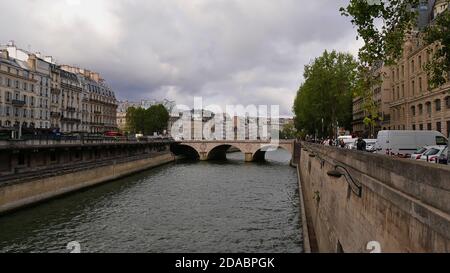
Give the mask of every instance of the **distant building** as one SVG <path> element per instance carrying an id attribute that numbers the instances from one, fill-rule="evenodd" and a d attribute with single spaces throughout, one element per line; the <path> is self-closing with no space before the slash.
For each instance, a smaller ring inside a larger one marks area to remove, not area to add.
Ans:
<path id="1" fill-rule="evenodd" d="M 231 116 L 225 113 L 220 114 L 216 114 L 210 111 L 202 110 L 191 110 L 189 111 L 181 111 L 177 114 L 171 115 L 169 123 L 169 134 L 177 140 L 199 140 L 203 139 L 224 140 L 242 140 L 249 139 L 254 140 L 258 139 L 263 140 L 270 140 L 276 136 L 273 134 L 278 134 L 280 129 L 287 124 L 293 124 L 293 118 L 285 118 L 275 119 L 260 117 L 251 117 Z"/>

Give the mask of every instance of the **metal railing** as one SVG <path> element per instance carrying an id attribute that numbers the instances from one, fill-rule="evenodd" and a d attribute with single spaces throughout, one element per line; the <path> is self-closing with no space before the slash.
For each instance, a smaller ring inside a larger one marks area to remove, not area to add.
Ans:
<path id="1" fill-rule="evenodd" d="M 122 144 L 145 143 L 167 143 L 176 142 L 171 138 L 167 137 L 155 138 L 141 138 L 122 136 L 116 136 L 86 135 L 23 135 L 20 140 L 14 139 L 0 139 L 0 147 L 7 147 L 30 146 L 74 145 L 105 144 Z"/>

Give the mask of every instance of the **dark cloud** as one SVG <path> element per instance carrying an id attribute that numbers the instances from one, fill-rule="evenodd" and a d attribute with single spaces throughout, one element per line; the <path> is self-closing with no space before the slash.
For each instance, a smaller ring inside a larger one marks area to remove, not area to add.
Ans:
<path id="1" fill-rule="evenodd" d="M 120 1 L 106 0 L 16 0 L 8 4 L 8 12 L 0 16 L 0 41 L 15 40 L 19 46 L 52 55 L 61 63 L 73 64 L 99 71 L 113 88 L 120 99 L 168 98 L 184 104 L 193 104 L 193 96 L 203 96 L 205 103 L 226 104 L 279 104 L 283 114 L 290 114 L 292 102 L 301 80 L 303 66 L 327 48 L 355 52 L 357 48 L 354 31 L 347 18 L 341 17 L 338 10 L 348 1 L 328 0 L 305 1 L 295 0 L 169 0 L 165 1 L 149 0 Z"/>

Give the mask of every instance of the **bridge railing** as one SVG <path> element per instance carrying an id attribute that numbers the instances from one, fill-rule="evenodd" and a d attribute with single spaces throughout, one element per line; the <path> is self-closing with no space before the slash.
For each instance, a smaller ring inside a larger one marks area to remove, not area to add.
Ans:
<path id="1" fill-rule="evenodd" d="M 37 135 L 35 136 L 25 136 L 19 140 L 14 139 L 4 140 L 0 140 L 0 148 L 14 147 L 21 146 L 42 146 L 75 145 L 104 144 L 122 144 L 145 143 L 160 143 L 175 142 L 172 138 L 163 137 L 159 138 L 148 138 L 146 137 L 140 138 L 121 136 L 108 137 L 106 136 L 68 136 L 46 135 Z"/>

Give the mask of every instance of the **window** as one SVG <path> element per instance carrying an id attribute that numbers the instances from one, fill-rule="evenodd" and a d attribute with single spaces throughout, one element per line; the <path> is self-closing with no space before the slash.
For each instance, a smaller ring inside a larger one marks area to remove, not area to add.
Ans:
<path id="1" fill-rule="evenodd" d="M 426 104 L 426 108 L 427 114 L 431 114 L 431 102 L 427 102 Z"/>
<path id="2" fill-rule="evenodd" d="M 427 125 L 427 130 L 430 130 L 428 131 L 432 130 L 432 125 L 433 124 L 429 123 Z"/>
<path id="3" fill-rule="evenodd" d="M 436 145 L 447 145 L 447 141 L 444 137 L 440 136 L 436 136 Z"/>
<path id="4" fill-rule="evenodd" d="M 446 97 L 445 100 L 446 108 L 450 108 L 450 97 Z"/>
<path id="5" fill-rule="evenodd" d="M 419 77 L 419 92 L 422 93 L 423 92 L 422 83 L 422 79 L 423 78 Z"/>
<path id="6" fill-rule="evenodd" d="M 411 112 L 412 116 L 415 116 L 416 114 L 416 110 L 415 106 L 412 106 L 411 108 Z"/>
<path id="7" fill-rule="evenodd" d="M 419 115 L 422 115 L 423 113 L 423 105 L 421 104 L 420 103 L 418 107 L 419 109 Z"/>
<path id="8" fill-rule="evenodd" d="M 439 132 L 441 132 L 442 128 L 441 126 L 441 122 L 437 122 L 436 125 L 436 130 Z"/>
<path id="9" fill-rule="evenodd" d="M 436 101 L 435 99 L 435 107 L 436 111 L 441 111 L 441 100 L 437 99 Z"/>
<path id="10" fill-rule="evenodd" d="M 419 127 L 419 128 L 422 132 L 423 128 L 423 124 L 420 124 Z"/>
<path id="11" fill-rule="evenodd" d="M 422 67 L 422 56 L 419 55 L 419 59 L 418 57 L 419 61 L 419 69 L 423 68 Z"/>
<path id="12" fill-rule="evenodd" d="M 416 125 L 414 123 L 412 126 L 412 130 L 416 130 Z"/>
<path id="13" fill-rule="evenodd" d="M 415 66 L 414 68 L 415 64 L 414 60 L 412 60 L 411 63 L 411 71 L 413 74 L 415 70 Z"/>
<path id="14" fill-rule="evenodd" d="M 412 96 L 413 95 L 415 94 L 415 82 L 414 79 L 411 83 Z"/>
<path id="15" fill-rule="evenodd" d="M 447 121 L 447 137 L 450 137 L 450 121 Z"/>

